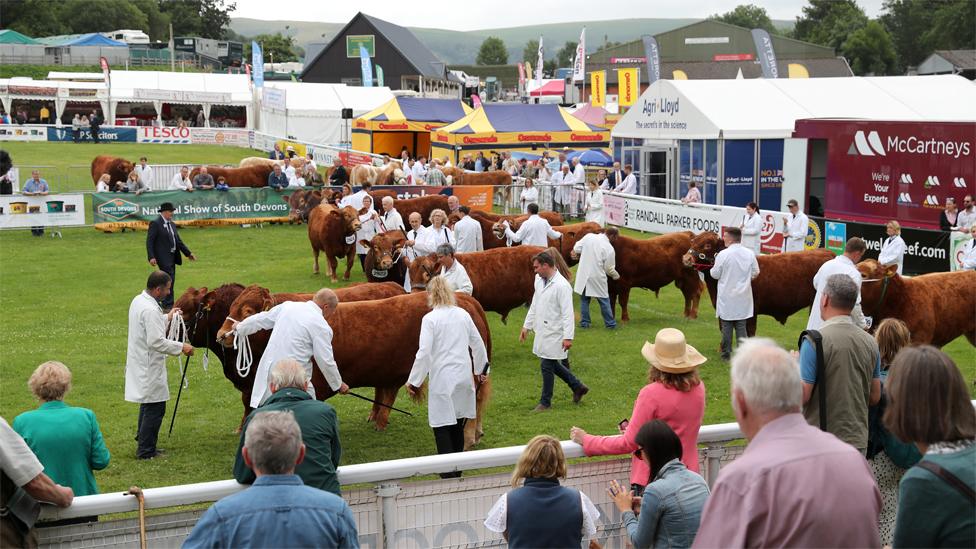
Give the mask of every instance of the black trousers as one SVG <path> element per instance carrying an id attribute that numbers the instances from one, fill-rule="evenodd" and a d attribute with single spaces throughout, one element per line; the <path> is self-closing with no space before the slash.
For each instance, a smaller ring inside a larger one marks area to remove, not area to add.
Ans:
<path id="1" fill-rule="evenodd" d="M 446 454 L 450 453 L 463 452 L 464 448 L 464 428 L 467 418 L 459 418 L 456 424 L 438 427 L 433 428 L 435 443 L 438 454 Z M 456 478 L 461 476 L 461 471 L 447 473 L 441 473 L 440 478 Z"/>
<path id="2" fill-rule="evenodd" d="M 176 268 L 175 264 L 171 265 L 156 264 L 158 269 L 169 274 L 172 281 L 172 289 L 169 295 L 161 301 L 161 307 L 165 310 L 172 308 L 174 301 L 174 296 L 177 291 L 176 280 Z"/>
<path id="3" fill-rule="evenodd" d="M 156 446 L 160 428 L 165 415 L 166 405 L 166 401 L 154 403 L 144 403 L 140 404 L 136 440 L 138 444 L 136 455 L 137 458 L 145 458 L 152 457 L 158 451 Z"/>

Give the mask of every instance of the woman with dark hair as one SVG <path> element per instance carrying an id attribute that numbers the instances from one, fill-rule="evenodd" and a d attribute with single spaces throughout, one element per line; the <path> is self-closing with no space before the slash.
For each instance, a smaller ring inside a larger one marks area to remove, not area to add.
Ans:
<path id="1" fill-rule="evenodd" d="M 753 202 L 749 202 L 745 207 L 746 213 L 740 226 L 742 233 L 741 245 L 746 248 L 754 252 L 756 256 L 760 255 L 761 245 L 761 237 L 763 229 L 763 221 L 757 203 Z"/>
<path id="2" fill-rule="evenodd" d="M 955 230 L 958 214 L 958 210 L 955 198 L 947 196 L 944 210 L 940 214 L 940 228 L 944 231 L 950 231 Z"/>
<path id="3" fill-rule="evenodd" d="M 638 446 L 634 456 L 645 461 L 650 469 L 650 475 L 640 503 L 639 520 L 633 511 L 634 497 L 632 491 L 624 489 L 616 480 L 610 482 L 609 493 L 621 513 L 631 544 L 637 548 L 661 547 L 678 548 L 691 546 L 699 526 L 702 510 L 710 491 L 704 478 L 689 470 L 681 461 L 683 450 L 681 440 L 665 421 L 656 419 L 642 425 L 635 439 Z"/>
<path id="4" fill-rule="evenodd" d="M 893 435 L 904 441 L 914 443 L 923 454 L 922 460 L 908 471 L 900 482 L 898 507 L 892 546 L 897 547 L 976 547 L 976 506 L 973 493 L 976 486 L 976 415 L 962 374 L 950 357 L 935 347 L 926 345 L 904 349 L 895 357 L 887 381 L 887 395 L 889 399 L 883 422 Z"/>

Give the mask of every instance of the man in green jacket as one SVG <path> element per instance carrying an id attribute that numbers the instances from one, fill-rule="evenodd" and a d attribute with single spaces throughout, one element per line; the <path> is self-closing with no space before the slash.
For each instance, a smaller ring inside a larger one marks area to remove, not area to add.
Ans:
<path id="1" fill-rule="evenodd" d="M 274 364 L 270 372 L 269 383 L 272 395 L 259 407 L 250 414 L 241 429 L 241 438 L 234 466 L 234 477 L 240 484 L 252 484 L 257 477 L 244 461 L 242 451 L 247 425 L 256 415 L 266 411 L 292 411 L 301 430 L 303 442 L 306 448 L 304 460 L 297 466 L 295 472 L 306 485 L 341 495 L 337 474 L 341 453 L 336 412 L 331 405 L 313 399 L 307 391 L 308 381 L 304 368 L 295 360 L 283 359 Z"/>

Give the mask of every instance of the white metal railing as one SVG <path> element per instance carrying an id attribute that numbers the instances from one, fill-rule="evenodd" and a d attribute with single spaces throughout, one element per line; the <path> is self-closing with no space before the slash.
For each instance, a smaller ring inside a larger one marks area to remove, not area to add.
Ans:
<path id="1" fill-rule="evenodd" d="M 437 473 L 509 466 L 516 464 L 525 446 L 508 447 L 471 451 L 458 454 L 435 455 L 342 466 L 338 468 L 338 479 L 342 485 L 365 483 L 375 483 Z M 147 509 L 162 508 L 214 501 L 248 488 L 234 479 L 156 488 L 144 489 L 145 505 Z M 76 497 L 71 506 L 63 509 L 52 506 L 43 506 L 42 520 L 58 520 L 68 518 L 127 512 L 138 510 L 136 498 L 121 492 Z M 743 438 L 736 422 L 701 427 L 699 434 L 699 443 L 709 445 Z M 706 477 L 712 482 L 718 471 L 720 455 L 711 456 L 706 452 Z M 584 457 L 582 446 L 570 441 L 563 441 L 562 446 L 567 458 L 577 458 Z"/>

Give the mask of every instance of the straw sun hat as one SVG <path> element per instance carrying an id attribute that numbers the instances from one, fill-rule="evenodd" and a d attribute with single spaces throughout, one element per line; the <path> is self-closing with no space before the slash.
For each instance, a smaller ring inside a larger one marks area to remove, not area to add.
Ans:
<path id="1" fill-rule="evenodd" d="M 694 348 L 686 343 L 685 336 L 682 331 L 672 328 L 663 328 L 656 335 L 654 344 L 646 341 L 641 351 L 642 356 L 655 368 L 665 373 L 680 374 L 690 372 L 697 366 L 708 360 Z"/>

